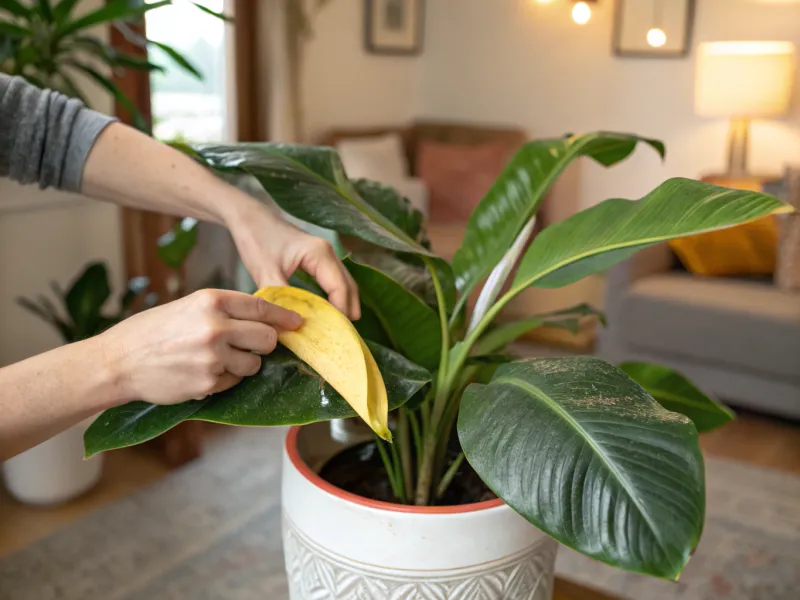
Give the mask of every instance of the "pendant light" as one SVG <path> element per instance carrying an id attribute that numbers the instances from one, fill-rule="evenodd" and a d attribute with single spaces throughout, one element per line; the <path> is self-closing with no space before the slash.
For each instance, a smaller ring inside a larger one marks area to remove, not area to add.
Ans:
<path id="1" fill-rule="evenodd" d="M 590 2 L 594 2 L 594 0 L 581 0 L 574 3 L 572 10 L 572 18 L 575 23 L 580 25 L 584 25 L 591 19 L 592 13 Z"/>
<path id="2" fill-rule="evenodd" d="M 663 28 L 663 0 L 655 0 L 654 5 L 654 25 L 647 33 L 646 38 L 647 42 L 651 47 L 658 48 L 662 47 L 666 44 L 667 36 Z"/>

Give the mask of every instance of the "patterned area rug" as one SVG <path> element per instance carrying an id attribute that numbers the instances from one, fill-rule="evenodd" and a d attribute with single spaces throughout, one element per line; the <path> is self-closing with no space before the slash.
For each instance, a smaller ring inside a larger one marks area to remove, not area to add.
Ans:
<path id="1" fill-rule="evenodd" d="M 158 483 L 91 514 L 35 544 L 0 561 L 0 600 L 282 600 L 287 598 L 280 539 L 280 452 L 283 430 L 237 429 L 215 440 L 206 457 Z M 622 573 L 563 549 L 558 558 L 558 572 L 564 577 L 631 600 L 795 600 L 800 597 L 800 479 L 727 461 L 708 459 L 708 516 L 703 540 L 679 584 Z"/>

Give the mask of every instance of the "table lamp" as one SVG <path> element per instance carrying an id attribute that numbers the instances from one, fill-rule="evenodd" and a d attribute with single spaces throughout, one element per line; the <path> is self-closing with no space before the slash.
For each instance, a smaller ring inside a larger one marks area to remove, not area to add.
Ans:
<path id="1" fill-rule="evenodd" d="M 794 45 L 789 42 L 711 42 L 698 45 L 695 87 L 695 112 L 702 116 L 731 118 L 728 142 L 728 177 L 747 177 L 747 161 L 749 124 L 752 119 L 784 116 L 789 111 L 794 77 L 796 70 Z"/>

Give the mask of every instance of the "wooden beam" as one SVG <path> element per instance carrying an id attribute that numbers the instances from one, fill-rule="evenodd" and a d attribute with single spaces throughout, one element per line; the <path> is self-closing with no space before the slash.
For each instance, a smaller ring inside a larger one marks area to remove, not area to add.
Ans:
<path id="1" fill-rule="evenodd" d="M 266 120 L 266 101 L 259 89 L 259 83 L 264 76 L 259 43 L 258 29 L 260 25 L 261 0 L 233 0 L 235 27 L 234 50 L 234 66 L 236 86 L 236 140 L 246 142 L 267 141 Z"/>

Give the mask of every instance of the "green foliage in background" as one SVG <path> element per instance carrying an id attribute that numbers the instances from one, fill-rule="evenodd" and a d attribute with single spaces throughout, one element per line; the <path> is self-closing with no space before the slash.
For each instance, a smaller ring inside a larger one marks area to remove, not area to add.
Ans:
<path id="1" fill-rule="evenodd" d="M 71 97 L 79 98 L 88 105 L 75 76 L 80 74 L 95 82 L 130 112 L 137 127 L 149 132 L 148 125 L 134 103 L 112 80 L 111 74 L 119 70 L 130 69 L 152 73 L 164 73 L 167 64 L 172 64 L 196 79 L 204 78 L 198 68 L 182 54 L 169 45 L 141 36 L 133 26 L 141 22 L 147 12 L 172 4 L 172 0 L 162 0 L 146 3 L 141 0 L 111 0 L 96 10 L 81 11 L 82 0 L 36 0 L 32 2 L 17 0 L 0 0 L 0 71 L 13 75 L 19 75 L 38 87 L 55 89 Z M 156 49 L 157 62 L 142 57 L 120 52 L 105 41 L 105 37 L 96 33 L 104 27 L 113 27 L 120 31 L 130 43 L 141 48 Z M 191 3 L 213 18 L 228 19 L 197 2 Z"/>

